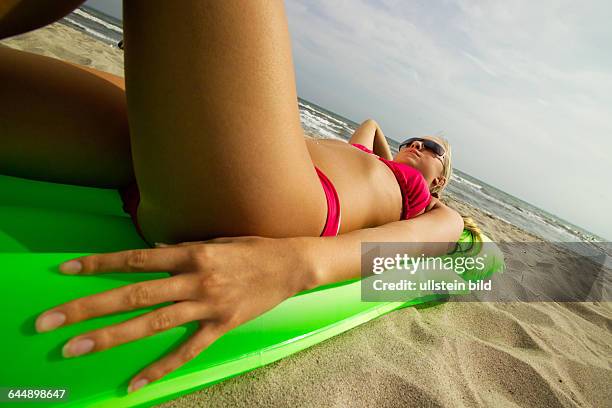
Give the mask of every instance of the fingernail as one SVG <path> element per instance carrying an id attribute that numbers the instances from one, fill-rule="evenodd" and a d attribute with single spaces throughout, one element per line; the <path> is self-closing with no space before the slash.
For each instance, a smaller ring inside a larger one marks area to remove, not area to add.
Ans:
<path id="1" fill-rule="evenodd" d="M 72 260 L 67 262 L 60 265 L 60 270 L 64 273 L 70 274 L 74 274 L 80 272 L 82 268 L 82 264 L 80 261 L 76 260 Z"/>
<path id="2" fill-rule="evenodd" d="M 62 325 L 66 320 L 66 315 L 60 312 L 49 312 L 51 313 L 44 314 L 38 318 L 35 325 L 38 332 L 44 332 L 52 330 Z"/>
<path id="3" fill-rule="evenodd" d="M 135 391 L 143 387 L 149 383 L 149 381 L 148 380 L 143 378 L 144 379 L 140 379 L 132 383 L 128 388 L 128 393 L 134 392 Z"/>
<path id="4" fill-rule="evenodd" d="M 157 242 L 156 242 L 153 244 L 157 247 L 165 247 L 169 246 L 168 244 Z"/>
<path id="5" fill-rule="evenodd" d="M 95 343 L 92 339 L 81 339 L 80 340 L 69 342 L 63 347 L 62 351 L 63 357 L 73 357 L 82 355 L 88 353 L 93 350 Z"/>

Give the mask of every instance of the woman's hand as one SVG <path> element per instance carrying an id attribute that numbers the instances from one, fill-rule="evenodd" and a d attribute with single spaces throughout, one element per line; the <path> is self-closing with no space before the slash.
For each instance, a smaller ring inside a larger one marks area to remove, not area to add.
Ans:
<path id="1" fill-rule="evenodd" d="M 199 321 L 199 329 L 183 344 L 133 377 L 128 388 L 130 392 L 161 378 L 195 357 L 223 334 L 265 312 L 296 293 L 312 286 L 312 275 L 299 238 L 278 239 L 257 237 L 237 237 L 171 245 L 150 249 L 140 249 L 86 256 L 61 264 L 60 269 L 63 273 L 84 275 L 107 272 L 134 272 L 163 271 L 171 273 L 172 277 L 133 284 L 68 302 L 43 313 L 36 321 L 36 329 L 41 332 L 104 315 L 151 306 L 166 302 L 175 302 L 122 323 L 93 331 L 71 339 L 63 348 L 63 356 L 70 357 L 103 350 L 148 336 L 193 321 Z"/>

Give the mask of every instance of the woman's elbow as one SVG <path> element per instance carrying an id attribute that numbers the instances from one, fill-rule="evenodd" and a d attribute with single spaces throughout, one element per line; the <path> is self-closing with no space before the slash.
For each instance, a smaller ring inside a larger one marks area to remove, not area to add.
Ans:
<path id="1" fill-rule="evenodd" d="M 448 222 L 449 229 L 448 230 L 449 238 L 450 236 L 449 242 L 454 242 L 458 241 L 463 231 L 464 227 L 464 223 L 463 218 L 456 210 L 447 207 L 449 221 Z"/>
<path id="2" fill-rule="evenodd" d="M 431 240 L 435 242 L 444 242 L 453 243 L 458 241 L 464 229 L 464 224 L 463 217 L 455 210 L 447 206 L 440 202 L 438 202 L 432 210 L 426 212 L 426 214 L 430 213 L 435 213 L 435 223 L 438 227 L 433 230 L 433 235 Z M 432 233 L 427 233 L 427 235 L 432 235 Z"/>
<path id="3" fill-rule="evenodd" d="M 464 227 L 463 217 L 455 210 L 449 207 L 437 199 L 433 202 L 433 207 L 425 211 L 425 214 L 431 214 L 432 218 L 430 219 L 438 226 L 435 230 L 435 237 L 434 241 L 440 242 L 444 241 L 449 242 L 457 242 L 462 234 Z"/>

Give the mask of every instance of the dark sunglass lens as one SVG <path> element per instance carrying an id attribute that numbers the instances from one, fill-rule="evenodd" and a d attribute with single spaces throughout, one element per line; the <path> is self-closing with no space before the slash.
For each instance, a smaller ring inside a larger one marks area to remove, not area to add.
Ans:
<path id="1" fill-rule="evenodd" d="M 424 146 L 432 151 L 439 156 L 443 156 L 445 153 L 445 149 L 441 145 L 434 141 L 428 139 L 418 138 L 411 138 L 406 140 L 399 145 L 399 149 L 409 146 L 415 141 L 423 142 Z"/>
<path id="2" fill-rule="evenodd" d="M 415 141 L 420 140 L 422 139 L 416 138 L 411 138 L 406 140 L 399 145 L 399 149 L 401 149 L 407 146 L 409 146 Z"/>
<path id="3" fill-rule="evenodd" d="M 443 156 L 445 152 L 445 149 L 439 144 L 438 143 L 431 140 L 425 140 L 424 143 L 425 147 L 430 149 L 431 150 L 436 154 L 439 156 Z"/>

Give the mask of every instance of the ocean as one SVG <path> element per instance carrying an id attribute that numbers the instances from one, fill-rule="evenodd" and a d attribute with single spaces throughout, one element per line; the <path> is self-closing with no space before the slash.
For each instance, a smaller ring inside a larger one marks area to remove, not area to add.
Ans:
<path id="1" fill-rule="evenodd" d="M 602 246 L 597 243 L 604 243 L 604 239 L 588 231 L 503 191 L 459 170 L 454 167 L 453 177 L 445 193 L 506 221 L 550 242 L 588 242 L 602 250 Z M 302 125 L 306 133 L 346 141 L 358 126 L 355 122 L 304 99 L 298 99 Z M 63 19 L 63 23 L 83 31 L 101 41 L 115 46 L 122 38 L 121 21 L 87 7 L 81 7 Z M 397 153 L 398 142 L 388 140 L 392 150 Z"/>

